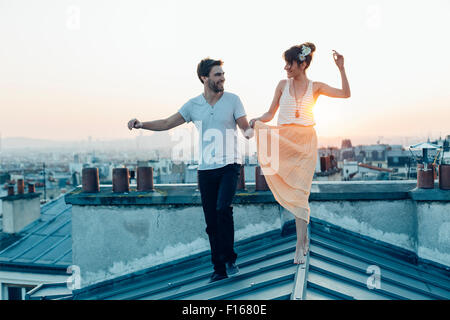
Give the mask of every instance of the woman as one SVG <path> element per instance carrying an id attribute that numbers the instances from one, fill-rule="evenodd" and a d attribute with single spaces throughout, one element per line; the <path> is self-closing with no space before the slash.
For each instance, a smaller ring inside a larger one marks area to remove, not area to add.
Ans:
<path id="1" fill-rule="evenodd" d="M 350 87 L 345 73 L 343 56 L 333 50 L 333 57 L 341 75 L 342 85 L 341 89 L 331 87 L 324 83 L 309 80 L 306 74 L 316 48 L 313 43 L 307 42 L 293 47 L 284 52 L 283 56 L 286 63 L 285 68 L 288 79 L 280 81 L 276 88 L 274 97 L 269 110 L 260 117 L 251 120 L 249 124 L 254 129 L 258 150 L 258 160 L 266 179 L 267 183 L 278 202 L 295 216 L 297 235 L 296 251 L 294 257 L 294 264 L 300 264 L 305 263 L 305 257 L 309 249 L 308 243 L 307 226 L 309 222 L 310 211 L 308 201 L 311 186 L 317 159 L 317 137 L 314 127 L 313 106 L 320 95 L 339 98 L 350 98 Z M 266 164 L 264 146 L 274 149 L 277 143 L 278 151 L 277 167 L 273 168 L 274 160 L 271 164 Z M 276 127 L 265 125 L 264 123 L 272 120 L 279 108 L 278 122 Z"/>

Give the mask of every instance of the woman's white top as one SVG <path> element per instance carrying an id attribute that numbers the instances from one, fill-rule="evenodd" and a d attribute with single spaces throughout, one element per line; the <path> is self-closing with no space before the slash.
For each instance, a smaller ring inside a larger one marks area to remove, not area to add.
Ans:
<path id="1" fill-rule="evenodd" d="M 313 95 L 313 81 L 309 80 L 308 87 L 303 97 L 297 97 L 297 103 L 295 102 L 295 98 L 291 95 L 289 90 L 291 83 L 292 79 L 287 79 L 283 92 L 280 98 L 279 104 L 279 108 L 278 121 L 277 125 L 290 124 L 297 124 L 307 126 L 315 125 L 314 117 L 313 112 L 313 108 L 315 103 Z M 299 116 L 297 119 L 296 115 L 296 110 L 298 110 Z"/>

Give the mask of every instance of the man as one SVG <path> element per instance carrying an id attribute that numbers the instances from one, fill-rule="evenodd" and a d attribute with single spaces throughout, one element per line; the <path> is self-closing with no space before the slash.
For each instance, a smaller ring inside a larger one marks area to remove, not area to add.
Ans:
<path id="1" fill-rule="evenodd" d="M 239 270 L 235 263 L 237 255 L 234 251 L 234 229 L 232 201 L 235 193 L 242 163 L 237 142 L 237 124 L 247 139 L 253 136 L 253 132 L 249 125 L 244 108 L 238 96 L 224 91 L 224 73 L 222 67 L 223 61 L 206 58 L 199 63 L 197 69 L 198 76 L 204 88 L 203 94 L 191 99 L 181 107 L 177 113 L 165 119 L 146 122 L 133 119 L 128 122 L 128 129 L 144 129 L 156 131 L 168 130 L 187 122 L 193 121 L 199 132 L 200 152 L 198 174 L 199 187 L 211 250 L 211 259 L 214 266 L 214 271 L 210 280 L 212 282 L 226 278 L 230 275 L 237 274 Z"/>

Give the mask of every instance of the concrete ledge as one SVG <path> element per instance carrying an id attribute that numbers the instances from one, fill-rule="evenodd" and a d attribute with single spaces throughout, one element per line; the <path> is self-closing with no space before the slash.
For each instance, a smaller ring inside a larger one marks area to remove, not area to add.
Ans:
<path id="1" fill-rule="evenodd" d="M 84 193 L 80 187 L 69 193 L 65 197 L 66 204 L 96 206 L 115 205 L 201 205 L 200 193 L 195 185 L 155 185 L 155 191 L 151 192 L 137 192 L 135 187 L 131 187 L 129 193 L 114 193 L 111 186 L 101 186 L 101 191 L 98 193 Z M 416 181 L 412 180 L 407 181 L 371 182 L 360 183 L 350 182 L 329 183 L 319 182 L 313 182 L 310 195 L 310 201 L 363 200 L 392 200 L 411 199 L 410 191 L 416 187 Z M 234 204 L 259 203 L 274 203 L 276 202 L 271 191 L 255 191 L 255 184 L 248 184 L 246 190 L 238 190 L 234 199 Z M 430 198 L 437 197 L 437 193 L 441 194 L 440 190 L 431 189 L 433 190 L 421 190 L 420 196 L 425 197 L 429 196 Z M 450 190 L 447 195 L 450 197 Z"/>
<path id="2" fill-rule="evenodd" d="M 200 193 L 195 187 L 189 186 L 167 187 L 155 187 L 155 190 L 151 192 L 138 192 L 133 187 L 129 193 L 114 193 L 111 187 L 104 187 L 100 193 L 83 193 L 79 187 L 75 191 L 65 196 L 65 200 L 67 204 L 78 205 L 100 206 L 111 205 L 138 205 L 149 206 L 153 205 L 157 206 L 164 205 L 201 205 L 201 198 Z M 249 189 L 237 191 L 234 201 L 235 204 L 246 203 L 275 203 L 275 199 L 270 191 L 254 191 L 254 187 Z"/>
<path id="3" fill-rule="evenodd" d="M 437 184 L 436 184 L 434 189 L 424 189 L 414 188 L 413 190 L 409 191 L 409 194 L 410 198 L 416 201 L 449 201 L 450 203 L 450 190 L 445 190 L 439 189 Z"/>
<path id="4" fill-rule="evenodd" d="M 5 201 L 12 201 L 22 199 L 33 199 L 39 197 L 40 197 L 41 193 L 25 193 L 23 194 L 15 194 L 11 196 L 6 196 L 0 197 L 0 200 Z"/>

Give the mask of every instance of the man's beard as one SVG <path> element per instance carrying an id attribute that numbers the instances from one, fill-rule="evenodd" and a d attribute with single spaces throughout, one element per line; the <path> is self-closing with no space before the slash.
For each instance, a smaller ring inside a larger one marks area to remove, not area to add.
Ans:
<path id="1" fill-rule="evenodd" d="M 219 88 L 218 85 L 211 80 L 208 80 L 208 85 L 210 89 L 216 93 L 223 92 L 224 90 L 224 88 L 223 87 Z"/>

